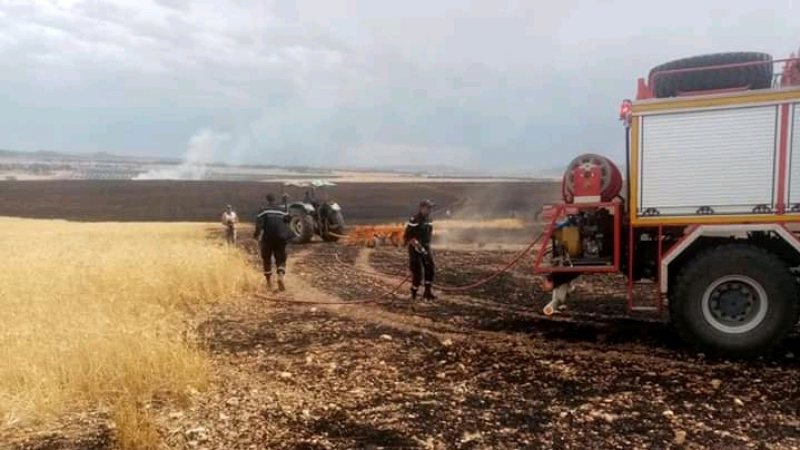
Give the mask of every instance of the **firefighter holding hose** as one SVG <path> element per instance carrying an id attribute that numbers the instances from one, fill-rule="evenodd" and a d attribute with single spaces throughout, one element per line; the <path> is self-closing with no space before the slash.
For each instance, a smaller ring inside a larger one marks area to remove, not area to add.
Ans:
<path id="1" fill-rule="evenodd" d="M 432 232 L 432 222 L 430 218 L 431 208 L 435 205 L 428 199 L 421 201 L 417 214 L 410 217 L 405 229 L 403 239 L 404 246 L 408 246 L 409 258 L 409 264 L 412 275 L 411 298 L 416 299 L 420 283 L 424 280 L 424 289 L 423 298 L 430 300 L 436 299 L 432 292 L 432 286 L 435 270 L 433 257 L 430 247 Z"/>

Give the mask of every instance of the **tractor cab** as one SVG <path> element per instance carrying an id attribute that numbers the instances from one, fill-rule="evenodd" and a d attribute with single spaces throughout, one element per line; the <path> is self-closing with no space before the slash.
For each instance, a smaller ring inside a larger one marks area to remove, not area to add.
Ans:
<path id="1" fill-rule="evenodd" d="M 326 188 L 336 186 L 336 184 L 324 179 L 317 179 L 309 181 L 290 181 L 283 184 L 285 196 L 302 199 L 297 201 L 292 201 L 292 204 L 302 204 L 305 209 L 311 213 L 317 214 L 324 206 L 328 206 L 331 210 L 336 211 L 341 210 L 340 206 L 336 202 L 331 200 L 330 191 Z M 298 195 L 291 195 L 285 192 L 287 187 L 292 187 L 296 194 L 304 190 L 302 197 Z"/>

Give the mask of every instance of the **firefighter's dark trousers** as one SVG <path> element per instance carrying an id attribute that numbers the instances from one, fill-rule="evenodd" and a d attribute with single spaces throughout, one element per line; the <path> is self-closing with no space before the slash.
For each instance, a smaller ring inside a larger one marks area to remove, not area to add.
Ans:
<path id="1" fill-rule="evenodd" d="M 276 270 L 280 278 L 285 273 L 286 259 L 287 261 L 286 244 L 286 240 L 277 238 L 265 237 L 260 242 L 260 248 L 264 274 L 266 276 L 270 276 L 272 273 L 272 260 L 274 256 L 275 262 Z"/>
<path id="2" fill-rule="evenodd" d="M 425 250 L 426 254 L 421 254 L 415 250 L 414 246 L 409 246 L 409 265 L 412 276 L 412 288 L 418 288 L 423 280 L 426 286 L 431 286 L 434 280 L 435 268 L 432 253 L 429 246 L 425 245 L 423 247 Z"/>

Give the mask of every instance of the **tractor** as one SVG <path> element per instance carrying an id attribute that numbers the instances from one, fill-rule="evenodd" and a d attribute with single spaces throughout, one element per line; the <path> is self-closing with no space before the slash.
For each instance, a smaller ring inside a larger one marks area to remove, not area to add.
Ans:
<path id="1" fill-rule="evenodd" d="M 625 178 L 611 159 L 595 154 L 578 155 L 568 166 L 562 181 L 562 202 L 547 207 L 540 216 L 550 219 L 534 261 L 534 271 L 545 276 L 544 288 L 553 294 L 543 314 L 557 313 L 570 293 L 570 284 L 577 276 L 620 272 L 627 280 L 627 311 L 650 311 L 670 323 L 684 340 L 704 353 L 728 357 L 760 356 L 775 349 L 797 324 L 800 313 L 800 241 L 796 227 L 800 222 L 800 158 L 794 156 L 795 144 L 800 148 L 800 67 L 795 55 L 779 61 L 764 53 L 740 52 L 705 55 L 675 60 L 652 69 L 647 80 L 639 78 L 636 100 L 623 100 L 619 116 L 624 128 L 626 155 Z M 775 69 L 775 63 L 783 63 L 781 74 Z"/>
<path id="2" fill-rule="evenodd" d="M 303 244 L 310 242 L 316 234 L 327 242 L 336 242 L 345 234 L 345 223 L 341 207 L 335 202 L 330 200 L 326 188 L 336 185 L 326 180 L 313 180 L 308 182 L 288 182 L 284 183 L 284 198 L 287 210 L 290 215 L 290 228 L 293 234 L 292 243 Z M 286 187 L 302 188 L 306 189 L 302 200 L 289 202 L 287 193 L 285 191 Z M 316 193 L 322 193 L 324 198 L 320 200 Z"/>

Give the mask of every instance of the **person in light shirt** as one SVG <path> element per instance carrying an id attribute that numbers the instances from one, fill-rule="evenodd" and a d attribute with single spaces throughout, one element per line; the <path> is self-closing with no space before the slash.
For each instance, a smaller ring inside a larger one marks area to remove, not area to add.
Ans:
<path id="1" fill-rule="evenodd" d="M 237 226 L 239 221 L 236 212 L 232 210 L 232 206 L 227 204 L 226 208 L 221 217 L 221 222 L 226 228 L 226 240 L 229 245 L 233 245 L 236 244 L 237 238 Z"/>

